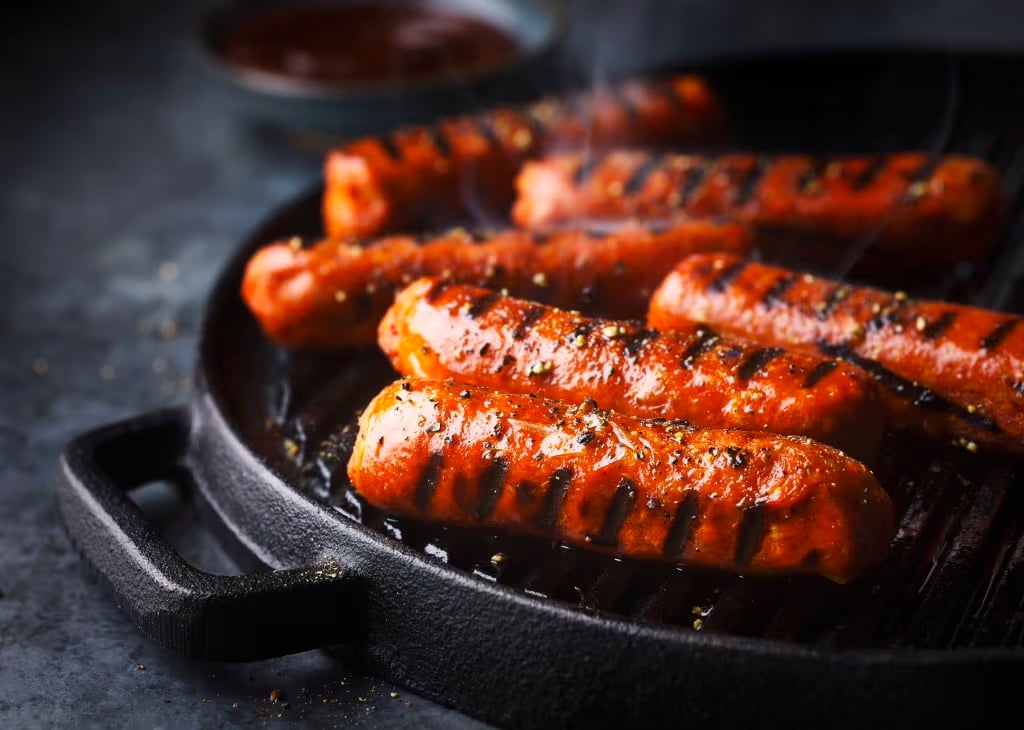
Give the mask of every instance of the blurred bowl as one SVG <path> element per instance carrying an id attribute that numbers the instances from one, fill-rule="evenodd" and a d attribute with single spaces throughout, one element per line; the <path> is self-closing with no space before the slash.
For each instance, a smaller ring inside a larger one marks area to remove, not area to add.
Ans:
<path id="1" fill-rule="evenodd" d="M 233 108 L 251 118 L 276 125 L 302 128 L 339 136 L 355 136 L 507 101 L 517 101 L 551 87 L 550 62 L 564 34 L 567 15 L 562 0 L 407 0 L 388 3 L 441 10 L 481 20 L 510 35 L 517 43 L 517 50 L 506 62 L 486 70 L 458 70 L 427 77 L 351 83 L 296 78 L 238 65 L 227 60 L 220 49 L 226 33 L 257 14 L 280 9 L 324 5 L 324 2 L 269 0 L 239 0 L 221 3 L 202 20 L 198 34 L 198 50 L 202 65 Z M 335 0 L 331 6 L 368 6 L 367 0 Z"/>

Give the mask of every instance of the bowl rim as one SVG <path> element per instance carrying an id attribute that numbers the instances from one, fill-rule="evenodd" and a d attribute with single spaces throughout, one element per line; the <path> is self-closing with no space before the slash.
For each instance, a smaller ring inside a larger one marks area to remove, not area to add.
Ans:
<path id="1" fill-rule="evenodd" d="M 317 101 L 371 101 L 392 98 L 397 94 L 441 92 L 511 75 L 522 71 L 551 53 L 565 36 L 568 23 L 568 9 L 566 0 L 527 0 L 520 2 L 505 0 L 487 0 L 491 4 L 525 17 L 524 6 L 544 20 L 545 27 L 539 41 L 527 46 L 523 46 L 506 62 L 489 67 L 466 71 L 455 69 L 414 80 L 389 80 L 366 82 L 330 82 L 300 79 L 273 72 L 250 68 L 228 62 L 216 47 L 216 42 L 225 25 L 256 11 L 287 6 L 279 0 L 222 0 L 206 10 L 198 20 L 192 36 L 192 49 L 208 70 L 236 87 L 268 97 Z M 432 5 L 456 7 L 471 11 L 470 3 L 460 0 L 386 0 L 391 5 Z M 367 5 L 367 0 L 305 0 L 292 7 L 324 5 Z M 494 19 L 480 11 L 477 16 L 486 19 Z"/>

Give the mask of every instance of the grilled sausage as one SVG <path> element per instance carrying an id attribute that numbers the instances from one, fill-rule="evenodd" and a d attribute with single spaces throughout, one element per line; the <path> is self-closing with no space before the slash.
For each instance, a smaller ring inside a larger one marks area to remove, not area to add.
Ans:
<path id="1" fill-rule="evenodd" d="M 719 337 L 710 329 L 695 325 L 680 332 L 660 333 L 630 322 L 596 319 L 497 294 L 489 290 L 425 278 L 401 291 L 380 326 L 379 344 L 400 374 L 436 378 L 452 377 L 501 391 L 531 393 L 578 403 L 589 396 L 610 409 L 637 416 L 684 419 L 702 427 L 760 430 L 808 436 L 838 447 L 859 458 L 870 459 L 882 438 L 883 426 L 873 382 L 854 367 L 837 367 L 834 361 Z"/>
<path id="2" fill-rule="evenodd" d="M 347 472 L 353 485 L 369 502 L 386 511 L 421 519 L 490 527 L 551 538 L 636 558 L 713 567 L 747 573 L 818 573 L 839 583 L 848 581 L 883 559 L 895 528 L 889 499 L 866 467 L 831 447 L 798 437 L 740 431 L 699 430 L 671 420 L 643 420 L 599 409 L 591 403 L 576 405 L 519 394 L 504 394 L 451 381 L 403 380 L 386 387 L 365 409 Z"/>
<path id="3" fill-rule="evenodd" d="M 580 219 L 665 218 L 681 213 L 702 216 L 727 215 L 773 234 L 782 231 L 837 242 L 869 242 L 875 252 L 899 252 L 887 258 L 889 266 L 983 259 L 1002 229 L 1006 206 L 996 171 L 983 161 L 954 155 L 935 159 L 917 152 L 890 156 L 824 159 L 802 156 L 762 157 L 736 154 L 711 157 L 618 150 L 586 161 L 581 155 L 565 155 L 527 163 L 517 181 L 518 198 L 513 211 L 515 223 L 531 228 Z"/>
<path id="4" fill-rule="evenodd" d="M 362 139 L 331 152 L 326 160 L 323 211 L 326 230 L 331 237 L 372 236 L 390 231 L 437 226 L 463 220 L 480 211 L 505 218 L 513 199 L 515 175 L 524 160 L 550 150 L 573 145 L 665 144 L 676 142 L 709 141 L 721 133 L 723 113 L 718 102 L 700 77 L 684 75 L 657 81 L 629 82 L 598 92 L 571 97 L 565 100 L 547 99 L 520 109 L 505 107 L 480 114 L 446 119 L 435 125 L 410 127 L 383 136 Z"/>
<path id="5" fill-rule="evenodd" d="M 876 289 L 845 284 L 729 256 L 699 255 L 686 259 L 663 283 L 651 300 L 648 324 L 661 328 L 688 327 L 697 320 L 727 333 L 741 334 L 768 346 L 792 347 L 836 357 L 862 367 L 879 382 L 892 423 L 958 442 L 974 451 L 979 444 L 994 450 L 1024 454 L 1024 329 L 1018 316 L 938 301 L 919 301 Z"/>
<path id="6" fill-rule="evenodd" d="M 447 275 L 458 280 L 474 282 L 566 307 L 606 312 L 615 316 L 643 318 L 649 295 L 676 262 L 689 253 L 720 250 L 741 253 L 750 251 L 751 237 L 740 225 L 691 220 L 660 228 L 633 226 L 606 234 L 572 230 L 540 235 L 517 230 L 475 237 L 461 229 L 420 243 L 412 237 L 391 237 L 366 248 L 328 240 L 306 251 L 286 244 L 275 244 L 256 253 L 247 267 L 241 291 L 245 300 L 269 336 L 282 345 L 297 348 L 326 348 L 372 344 L 375 338 L 377 325 L 399 288 L 422 275 Z"/>

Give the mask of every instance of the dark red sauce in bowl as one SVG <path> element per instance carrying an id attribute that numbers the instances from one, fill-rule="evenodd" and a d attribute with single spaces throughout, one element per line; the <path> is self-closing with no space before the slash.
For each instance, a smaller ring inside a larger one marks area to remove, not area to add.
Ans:
<path id="1" fill-rule="evenodd" d="M 196 59 L 226 106 L 256 122 L 350 138 L 405 124 L 420 123 L 466 110 L 535 97 L 555 78 L 556 52 L 567 27 L 566 0 L 276 0 L 214 0 L 197 28 Z"/>
<path id="2" fill-rule="evenodd" d="M 520 51 L 519 41 L 506 30 L 482 18 L 466 14 L 442 4 L 404 2 L 371 5 L 367 3 L 303 4 L 265 9 L 244 17 L 224 32 L 216 48 L 226 62 L 242 71 L 252 71 L 303 84 L 362 87 L 389 83 L 463 77 L 498 69 L 512 61 Z"/>

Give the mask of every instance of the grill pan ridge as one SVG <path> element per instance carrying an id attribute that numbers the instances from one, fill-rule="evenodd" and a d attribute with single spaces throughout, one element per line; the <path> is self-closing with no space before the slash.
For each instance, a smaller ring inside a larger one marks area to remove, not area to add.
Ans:
<path id="1" fill-rule="evenodd" d="M 250 566 L 288 570 L 331 559 L 349 567 L 357 578 L 337 616 L 347 656 L 409 688 L 488 721 L 534 727 L 678 720 L 787 726 L 822 719 L 841 726 L 910 721 L 942 726 L 1000 716 L 1024 676 L 1024 481 L 1020 461 L 889 435 L 877 475 L 892 497 L 901 524 L 886 564 L 874 574 L 842 587 L 814 577 L 767 579 L 663 566 L 593 554 L 557 543 L 420 524 L 387 516 L 363 502 L 347 482 L 344 469 L 359 409 L 395 374 L 376 351 L 311 356 L 285 354 L 264 340 L 236 293 L 247 255 L 269 240 L 319 232 L 319 187 L 278 211 L 256 231 L 229 264 L 209 299 L 185 461 L 199 507 Z M 757 149 L 880 152 L 912 147 L 985 156 L 1000 170 L 1014 211 L 1024 195 L 1024 96 L 1014 88 L 1024 63 L 1006 58 L 858 54 L 838 57 L 780 59 L 751 66 L 722 64 L 708 73 L 737 116 L 736 145 Z M 914 292 L 1024 313 L 1024 216 L 1013 216 L 1005 239 L 987 264 L 907 287 Z"/>

